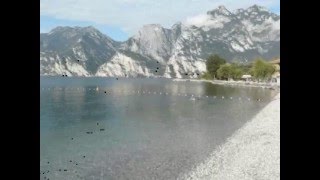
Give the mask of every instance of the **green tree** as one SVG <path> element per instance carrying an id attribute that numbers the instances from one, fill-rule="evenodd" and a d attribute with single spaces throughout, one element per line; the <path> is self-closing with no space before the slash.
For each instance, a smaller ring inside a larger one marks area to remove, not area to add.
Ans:
<path id="1" fill-rule="evenodd" d="M 217 71 L 217 75 L 219 79 L 223 79 L 226 80 L 230 78 L 235 79 L 240 79 L 242 76 L 244 74 L 242 69 L 236 64 L 231 64 L 227 63 L 220 66 L 220 67 Z"/>
<path id="2" fill-rule="evenodd" d="M 236 64 L 231 64 L 231 77 L 235 80 L 240 79 L 244 73 L 243 69 L 238 65 Z"/>
<path id="3" fill-rule="evenodd" d="M 231 79 L 232 73 L 232 68 L 231 64 L 228 63 L 226 64 L 221 65 L 217 71 L 217 76 L 219 79 L 228 80 L 230 77 Z"/>
<path id="4" fill-rule="evenodd" d="M 262 59 L 258 58 L 260 59 L 255 60 L 252 67 L 251 71 L 254 78 L 258 79 L 260 82 L 261 80 L 264 81 L 270 79 L 272 75 L 275 71 L 275 69 L 273 65 L 267 62 Z"/>
<path id="5" fill-rule="evenodd" d="M 220 67 L 221 65 L 226 63 L 226 60 L 222 58 L 217 55 L 212 55 L 207 59 L 206 64 L 207 71 L 212 77 L 216 77 L 217 75 L 217 71 Z"/>
<path id="6" fill-rule="evenodd" d="M 241 69 L 244 75 L 245 74 L 249 74 L 251 69 L 251 65 L 249 64 L 238 64 L 237 67 Z"/>

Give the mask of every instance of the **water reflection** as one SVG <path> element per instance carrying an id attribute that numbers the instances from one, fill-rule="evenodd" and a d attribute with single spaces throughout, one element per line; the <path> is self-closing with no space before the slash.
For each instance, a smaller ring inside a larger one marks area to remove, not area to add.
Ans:
<path id="1" fill-rule="evenodd" d="M 203 82 L 204 89 L 206 94 L 210 96 L 215 96 L 234 97 L 234 99 L 239 99 L 239 97 L 243 99 L 248 98 L 253 99 L 251 100 L 263 99 L 266 101 L 270 101 L 272 97 L 276 95 L 276 92 L 268 89 L 256 87 L 242 87 L 226 86 L 218 85 L 205 82 L 204 84 Z"/>
<path id="2" fill-rule="evenodd" d="M 116 81 L 112 79 L 94 78 L 78 78 L 74 79 L 70 78 L 62 79 L 42 79 L 42 88 L 51 88 L 47 91 L 41 91 L 41 156 L 40 169 L 53 172 L 45 175 L 54 179 L 163 179 L 175 179 L 182 173 L 189 171 L 194 165 L 204 160 L 215 147 L 220 144 L 253 116 L 265 105 L 268 101 L 241 101 L 235 98 L 231 99 L 226 97 L 244 97 L 269 99 L 271 95 L 270 91 L 259 89 L 245 89 L 219 86 L 207 83 L 175 82 L 169 80 L 139 79 L 120 79 Z M 191 94 L 210 97 L 193 101 L 189 100 Z M 59 172 L 59 168 L 69 170 L 66 172 Z M 188 96 L 176 96 L 187 92 Z M 152 93 L 140 95 L 143 91 Z M 171 95 L 162 94 L 158 92 L 167 92 Z M 88 89 L 93 89 L 99 87 L 98 91 Z M 213 96 L 221 97 L 214 100 Z M 220 99 L 224 95 L 227 99 Z M 93 134 L 86 134 L 89 130 Z M 106 95 L 104 91 L 111 92 Z M 99 131 L 102 127 L 105 131 Z M 77 166 L 72 162 L 78 162 Z"/>

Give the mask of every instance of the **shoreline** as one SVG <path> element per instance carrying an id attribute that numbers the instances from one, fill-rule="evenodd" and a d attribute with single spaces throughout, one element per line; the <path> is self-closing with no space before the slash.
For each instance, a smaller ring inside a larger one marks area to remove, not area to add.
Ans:
<path id="1" fill-rule="evenodd" d="M 70 78 L 107 78 L 111 79 L 115 78 L 128 79 L 144 79 L 142 78 L 149 79 L 165 79 L 174 81 L 179 82 L 208 82 L 213 84 L 222 85 L 236 86 L 247 87 L 254 87 L 279 89 L 280 87 L 281 86 L 275 83 L 261 83 L 255 82 L 235 81 L 231 81 L 219 80 L 215 80 L 195 79 L 185 79 L 175 78 L 155 77 L 113 77 L 93 76 L 67 76 Z M 44 75 L 40 75 L 40 78 L 46 78 L 48 77 L 57 78 L 62 76 L 54 76 Z"/>
<path id="2" fill-rule="evenodd" d="M 278 93 L 270 103 L 265 107 L 254 117 L 241 128 L 237 131 L 222 145 L 217 148 L 213 152 L 205 162 L 199 165 L 189 173 L 178 179 L 210 179 L 229 180 L 264 179 L 280 179 L 280 93 Z"/>
<path id="3" fill-rule="evenodd" d="M 262 83 L 254 82 L 236 81 L 232 81 L 218 80 L 214 80 L 196 79 L 180 79 L 174 78 L 171 80 L 175 81 L 180 82 L 178 81 L 185 82 L 189 81 L 192 82 L 208 82 L 213 84 L 222 85 L 234 86 L 247 87 L 254 87 L 265 88 L 276 89 L 280 89 L 280 85 L 269 83 Z"/>

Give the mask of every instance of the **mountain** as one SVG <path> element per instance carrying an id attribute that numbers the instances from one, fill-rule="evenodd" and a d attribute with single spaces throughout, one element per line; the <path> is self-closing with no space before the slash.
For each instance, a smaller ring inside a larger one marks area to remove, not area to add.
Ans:
<path id="1" fill-rule="evenodd" d="M 165 28 L 158 24 L 151 24 L 143 26 L 136 34 L 124 42 L 118 42 L 103 34 L 93 27 L 58 27 L 47 33 L 40 34 L 40 75 L 59 75 L 66 74 L 70 76 L 146 76 L 163 76 L 169 78 L 175 77 L 178 78 L 196 77 L 198 73 L 202 73 L 206 70 L 205 59 L 212 54 L 217 54 L 225 58 L 230 61 L 249 62 L 258 57 L 262 57 L 266 59 L 270 59 L 276 56 L 280 56 L 280 16 L 270 12 L 263 7 L 255 5 L 245 9 L 238 9 L 232 12 L 221 6 L 196 18 L 198 19 L 175 23 L 170 29 Z"/>
<path id="2" fill-rule="evenodd" d="M 58 27 L 47 33 L 40 34 L 40 73 L 46 75 L 59 75 L 65 73 L 71 76 L 88 76 L 95 73 L 99 67 L 109 59 L 110 59 L 117 53 L 116 47 L 118 43 L 101 33 L 96 28 L 89 26 L 91 27 L 73 27 L 75 28 L 67 27 Z"/>

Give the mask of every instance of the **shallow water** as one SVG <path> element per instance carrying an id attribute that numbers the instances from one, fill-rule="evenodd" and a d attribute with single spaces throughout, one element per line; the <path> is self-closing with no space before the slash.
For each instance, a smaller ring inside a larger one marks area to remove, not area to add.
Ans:
<path id="1" fill-rule="evenodd" d="M 40 172 L 42 178 L 59 179 L 173 179 L 187 172 L 198 163 L 204 160 L 212 151 L 216 147 L 225 141 L 232 133 L 238 129 L 266 105 L 274 94 L 273 91 L 260 88 L 242 88 L 228 87 L 201 82 L 176 82 L 165 79 L 133 79 L 97 78 L 41 77 L 40 112 L 41 146 L 40 153 Z"/>

